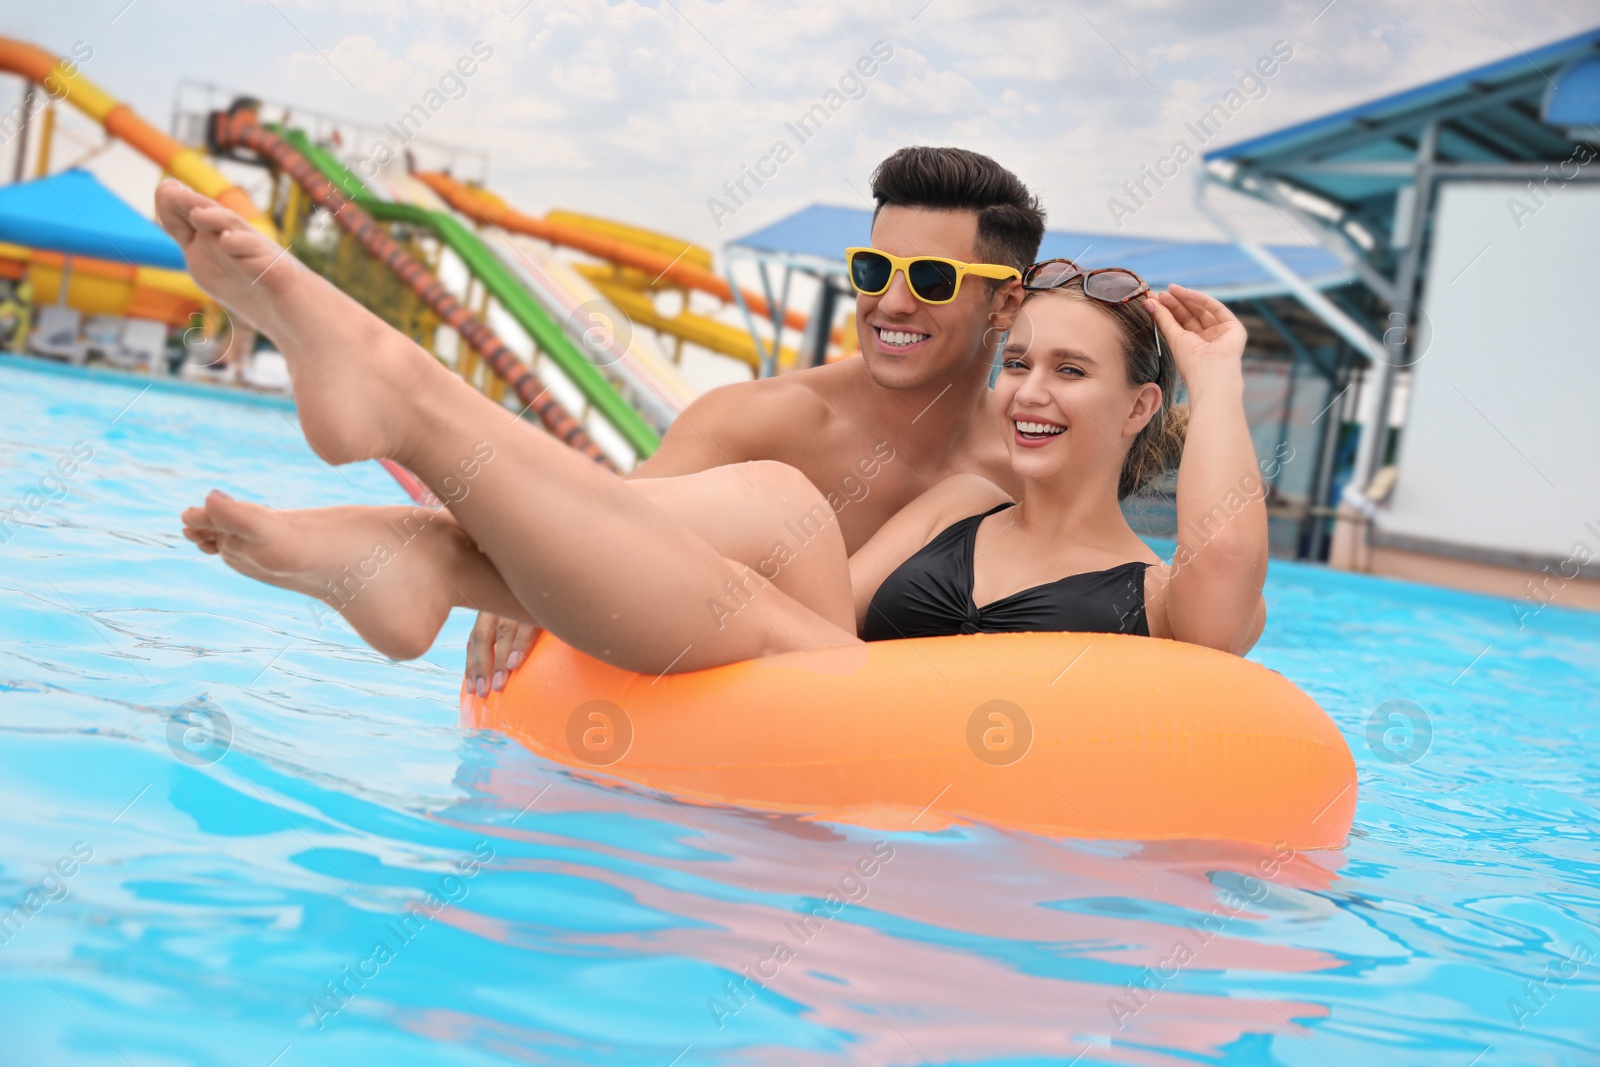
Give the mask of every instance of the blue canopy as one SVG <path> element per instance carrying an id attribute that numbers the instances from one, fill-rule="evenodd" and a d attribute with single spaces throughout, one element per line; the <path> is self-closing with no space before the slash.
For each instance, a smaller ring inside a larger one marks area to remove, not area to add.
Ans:
<path id="1" fill-rule="evenodd" d="M 1532 49 L 1407 90 L 1300 123 L 1206 153 L 1205 158 L 1256 162 L 1291 153 L 1309 153 L 1321 160 L 1337 159 L 1341 143 L 1364 131 L 1407 138 L 1410 143 L 1396 145 L 1380 158 L 1413 159 L 1415 154 L 1414 131 L 1427 121 L 1441 120 L 1439 151 L 1447 157 L 1473 161 L 1564 159 L 1573 147 L 1541 119 L 1541 103 L 1564 77 L 1562 68 L 1593 55 L 1600 46 L 1600 27 L 1541 47 Z M 1581 74 L 1567 91 L 1581 96 L 1586 75 Z M 1375 158 L 1370 149 L 1362 157 Z"/>
<path id="2" fill-rule="evenodd" d="M 1175 281 L 1227 299 L 1283 293 L 1287 288 L 1232 243 L 1212 241 L 1186 241 L 1066 231 L 1048 231 L 1039 251 L 1039 259 L 1070 258 L 1087 268 L 1116 265 L 1133 270 L 1158 290 Z M 872 213 L 870 209 L 813 205 L 730 243 L 729 247 L 759 252 L 811 257 L 842 265 L 844 247 L 869 244 Z M 1270 246 L 1272 252 L 1312 285 L 1321 288 L 1349 282 L 1340 264 L 1322 249 L 1311 246 Z"/>
<path id="3" fill-rule="evenodd" d="M 150 266 L 181 270 L 186 266 L 180 248 L 162 229 L 119 199 L 86 170 L 75 169 L 29 182 L 0 187 L 0 241 L 74 255 L 81 255 L 136 266 Z"/>

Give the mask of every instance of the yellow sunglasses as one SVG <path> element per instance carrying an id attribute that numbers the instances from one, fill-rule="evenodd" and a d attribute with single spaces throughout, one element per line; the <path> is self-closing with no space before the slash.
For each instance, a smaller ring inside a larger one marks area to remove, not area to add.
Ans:
<path id="1" fill-rule="evenodd" d="M 969 274 L 986 278 L 1002 280 L 1021 277 L 1021 272 L 1015 268 L 996 264 L 970 264 L 940 257 L 921 256 L 909 257 L 896 256 L 868 247 L 853 247 L 845 249 L 851 282 L 862 295 L 878 296 L 887 291 L 896 271 L 903 272 L 910 290 L 917 299 L 931 305 L 948 304 L 957 298 L 963 278 Z"/>

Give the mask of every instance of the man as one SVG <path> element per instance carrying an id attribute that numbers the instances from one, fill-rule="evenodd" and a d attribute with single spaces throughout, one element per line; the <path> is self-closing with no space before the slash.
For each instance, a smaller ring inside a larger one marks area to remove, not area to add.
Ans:
<path id="1" fill-rule="evenodd" d="M 799 469 L 834 507 L 847 552 L 854 553 L 895 513 L 930 487 L 957 473 L 978 473 L 1010 491 L 1020 488 L 1011 470 L 1001 425 L 987 406 L 993 349 L 1014 320 L 1024 295 L 1018 280 L 967 279 L 949 304 L 929 304 L 915 297 L 903 272 L 897 270 L 883 294 L 857 296 L 857 324 L 862 358 L 717 388 L 691 403 L 669 430 L 657 452 L 627 475 L 631 478 L 661 478 L 754 460 L 780 461 Z M 986 156 L 956 148 L 909 147 L 894 153 L 874 171 L 872 247 L 899 257 L 925 256 L 1014 267 L 1020 272 L 1035 260 L 1044 231 L 1044 210 L 1018 178 Z M 537 631 L 530 625 L 481 613 L 468 643 L 466 675 L 480 695 L 502 688 L 507 672 L 523 661 Z"/>

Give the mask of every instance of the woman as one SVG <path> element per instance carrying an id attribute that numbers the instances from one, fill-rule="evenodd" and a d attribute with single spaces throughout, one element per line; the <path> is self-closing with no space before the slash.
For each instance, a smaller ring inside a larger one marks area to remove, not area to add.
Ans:
<path id="1" fill-rule="evenodd" d="M 275 511 L 212 493 L 204 507 L 185 511 L 185 535 L 244 574 L 322 599 L 338 609 L 372 647 L 400 659 L 425 652 L 453 606 L 466 606 L 534 622 L 589 654 L 628 669 L 654 673 L 693 670 L 781 652 L 858 644 L 857 628 L 892 637 L 915 582 L 900 570 L 927 566 L 949 527 L 1008 500 L 980 479 L 953 478 L 918 499 L 847 562 L 832 512 L 803 475 L 778 463 L 749 463 L 684 477 L 623 482 L 526 427 L 216 203 L 168 181 L 158 190 L 157 211 L 201 284 L 275 341 L 291 367 L 302 429 L 311 447 L 332 464 L 387 457 L 408 467 L 449 505 L 449 511 L 372 507 Z M 1260 631 L 1266 524 L 1258 493 L 1228 512 L 1222 493 L 1259 485 L 1242 408 L 1242 326 L 1215 300 L 1176 287 L 1140 308 L 1137 291 L 1108 304 L 1093 273 L 1085 283 L 1046 263 L 1029 275 L 1041 291 L 1028 300 L 996 390 L 997 415 L 1016 424 L 1011 455 L 1028 488 L 1017 507 L 978 519 L 974 586 L 978 629 L 994 602 L 1029 599 L 1016 591 L 1113 565 L 1130 584 L 1115 628 L 1245 650 Z M 1166 441 L 1174 373 L 1154 340 L 1153 313 L 1190 381 L 1195 441 L 1179 475 L 1180 525 L 1208 506 L 1222 519 L 1201 545 L 1181 539 L 1176 567 L 1162 567 L 1121 519 L 1116 500 L 1161 457 L 1139 441 Z M 797 543 L 774 542 L 780 528 Z"/>
<path id="2" fill-rule="evenodd" d="M 1114 267 L 1085 273 L 1067 260 L 1039 263 L 1024 274 L 1025 303 L 1006 345 L 994 389 L 995 413 L 1006 422 L 1011 464 L 1026 486 L 1018 501 L 976 475 L 948 479 L 896 514 L 850 561 L 860 633 L 866 640 L 981 631 L 1065 630 L 1121 632 L 1179 639 L 1241 654 L 1254 645 L 1266 618 L 1260 592 L 1268 561 L 1264 493 L 1243 408 L 1241 359 L 1246 337 L 1243 327 L 1220 301 L 1177 285 L 1153 298 L 1137 275 Z M 1118 501 L 1166 474 L 1181 453 L 1177 490 L 1178 550 L 1171 565 L 1162 564 L 1125 521 Z M 1172 406 L 1180 372 L 1190 394 L 1188 411 Z M 1155 324 L 1164 332 L 1176 362 L 1166 357 Z"/>

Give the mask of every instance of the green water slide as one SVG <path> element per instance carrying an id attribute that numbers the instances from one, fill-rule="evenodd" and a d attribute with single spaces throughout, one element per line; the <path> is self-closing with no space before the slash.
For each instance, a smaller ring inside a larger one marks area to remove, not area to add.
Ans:
<path id="1" fill-rule="evenodd" d="M 303 131 L 269 127 L 302 154 L 343 195 L 379 221 L 404 223 L 428 229 L 459 259 L 603 417 L 643 459 L 659 446 L 659 436 L 584 356 L 558 322 L 554 320 L 481 239 L 451 214 L 378 198 L 329 151 L 313 142 Z"/>

